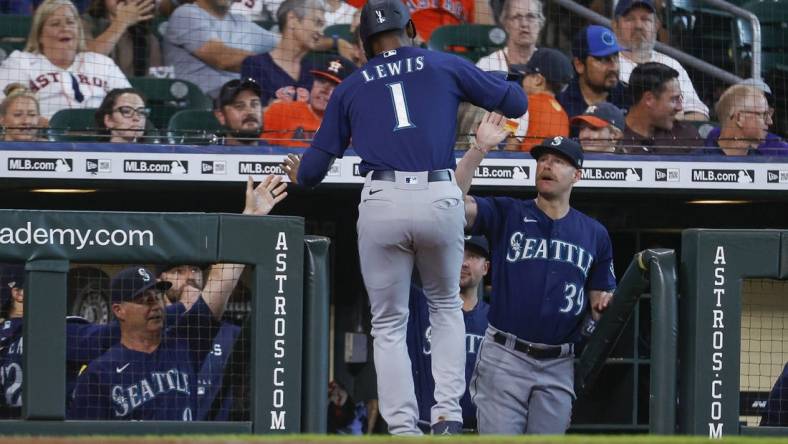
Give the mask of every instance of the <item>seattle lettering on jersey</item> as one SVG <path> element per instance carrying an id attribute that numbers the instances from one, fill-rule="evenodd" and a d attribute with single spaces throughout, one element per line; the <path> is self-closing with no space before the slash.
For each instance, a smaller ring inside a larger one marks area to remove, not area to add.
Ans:
<path id="1" fill-rule="evenodd" d="M 466 331 L 465 337 L 466 349 L 466 353 L 471 354 L 476 354 L 478 350 L 480 344 L 484 336 L 472 333 Z M 422 353 L 425 355 L 431 355 L 431 326 L 428 326 L 424 332 L 424 336 L 425 342 L 422 348 Z"/>
<path id="2" fill-rule="evenodd" d="M 61 72 L 51 72 L 49 73 L 42 74 L 33 79 L 30 80 L 30 91 L 35 92 L 52 84 L 61 82 Z M 107 81 L 98 77 L 89 77 L 80 73 L 75 73 L 74 75 L 78 80 L 79 83 L 85 85 L 90 85 L 103 88 L 106 90 L 108 85 Z M 72 81 L 68 78 L 63 81 L 70 82 Z"/>
<path id="3" fill-rule="evenodd" d="M 393 62 L 389 62 L 372 66 L 362 70 L 361 73 L 367 83 L 376 80 L 392 76 L 420 71 L 424 69 L 424 56 L 409 57 Z M 384 58 L 396 54 L 396 49 L 382 54 Z"/>
<path id="4" fill-rule="evenodd" d="M 521 261 L 538 259 L 570 263 L 583 272 L 583 274 L 586 278 L 590 269 L 594 261 L 594 256 L 584 249 L 572 243 L 556 239 L 531 238 L 525 237 L 525 234 L 519 231 L 515 231 L 510 237 L 509 250 L 506 256 L 506 260 L 511 263 Z"/>
<path id="5" fill-rule="evenodd" d="M 116 416 L 121 417 L 126 416 L 129 412 L 145 403 L 154 399 L 159 395 L 170 392 L 179 392 L 190 396 L 189 381 L 189 375 L 180 371 L 174 367 L 164 372 L 151 372 L 150 378 L 144 378 L 138 382 L 125 387 L 118 385 L 113 386 L 111 390 L 112 399 Z"/>

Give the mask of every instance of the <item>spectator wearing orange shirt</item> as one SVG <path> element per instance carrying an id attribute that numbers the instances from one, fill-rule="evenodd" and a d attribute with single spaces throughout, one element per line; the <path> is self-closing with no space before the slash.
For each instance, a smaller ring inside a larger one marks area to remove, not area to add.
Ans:
<path id="1" fill-rule="evenodd" d="M 402 0 L 408 8 L 417 31 L 418 39 L 422 42 L 428 42 L 433 31 L 441 26 L 463 24 L 476 22 L 476 0 Z M 366 0 L 346 0 L 347 3 L 360 9 L 366 4 Z M 488 10 L 482 13 L 489 15 Z"/>
<path id="2" fill-rule="evenodd" d="M 319 127 L 325 110 L 332 92 L 337 85 L 355 70 L 354 63 L 340 56 L 327 54 L 316 61 L 314 69 L 310 71 L 314 78 L 308 102 L 296 101 L 278 101 L 271 104 L 264 113 L 265 129 L 262 137 L 272 144 L 293 147 L 308 147 L 310 141 Z"/>
<path id="3" fill-rule="evenodd" d="M 528 95 L 529 113 L 528 131 L 522 143 L 518 149 L 522 151 L 530 151 L 533 146 L 537 145 L 546 138 L 557 136 L 569 136 L 569 122 L 568 115 L 555 97 L 559 93 L 564 90 L 573 76 L 571 62 L 564 54 L 556 50 L 548 48 L 539 48 L 525 65 L 511 65 L 512 70 L 523 74 L 523 88 Z"/>

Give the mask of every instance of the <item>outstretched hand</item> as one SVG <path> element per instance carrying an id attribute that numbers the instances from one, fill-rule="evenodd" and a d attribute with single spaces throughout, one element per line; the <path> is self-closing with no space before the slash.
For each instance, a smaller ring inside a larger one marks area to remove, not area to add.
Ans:
<path id="1" fill-rule="evenodd" d="M 291 153 L 285 158 L 280 166 L 286 173 L 291 183 L 297 184 L 297 175 L 301 160 L 301 156 Z"/>
<path id="2" fill-rule="evenodd" d="M 476 133 L 476 145 L 483 153 L 487 153 L 505 139 L 510 134 L 505 125 L 507 119 L 502 115 L 492 112 L 488 112 L 482 119 Z"/>
<path id="3" fill-rule="evenodd" d="M 287 195 L 286 188 L 288 183 L 282 182 L 281 176 L 269 175 L 255 187 L 252 176 L 248 176 L 246 191 L 245 206 L 243 214 L 260 215 L 266 215 L 273 209 L 275 205 L 282 201 Z"/>

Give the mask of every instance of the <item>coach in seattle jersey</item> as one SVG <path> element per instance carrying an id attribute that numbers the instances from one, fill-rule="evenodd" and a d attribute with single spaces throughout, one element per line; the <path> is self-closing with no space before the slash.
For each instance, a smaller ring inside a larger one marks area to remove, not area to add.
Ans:
<path id="1" fill-rule="evenodd" d="M 609 302 L 616 284 L 613 269 L 613 254 L 609 234 L 600 223 L 572 208 L 569 203 L 572 188 L 581 178 L 583 151 L 578 143 L 560 136 L 546 139 L 530 152 L 536 161 L 536 199 L 526 200 L 498 197 L 485 198 L 467 195 L 465 209 L 467 226 L 473 234 L 485 234 L 492 244 L 493 290 L 489 315 L 490 324 L 482 344 L 470 388 L 472 398 L 478 409 L 478 429 L 483 434 L 564 433 L 569 426 L 574 398 L 573 379 L 574 344 L 579 340 L 582 321 L 589 315 L 598 318 Z M 468 190 L 473 172 L 492 145 L 478 142 L 485 139 L 489 116 L 477 130 L 477 148 L 466 154 L 457 169 L 458 182 L 464 191 Z"/>
<path id="2" fill-rule="evenodd" d="M 178 319 L 174 327 L 164 330 L 164 292 L 172 285 L 167 281 L 157 281 L 152 272 L 142 267 L 130 267 L 120 272 L 111 283 L 112 309 L 120 324 L 121 334 L 120 343 L 113 346 L 99 358 L 91 362 L 77 382 L 68 416 L 70 419 L 175 420 L 189 421 L 193 419 L 197 404 L 196 377 L 199 365 L 208 351 L 217 326 L 211 310 L 202 298 Z"/>

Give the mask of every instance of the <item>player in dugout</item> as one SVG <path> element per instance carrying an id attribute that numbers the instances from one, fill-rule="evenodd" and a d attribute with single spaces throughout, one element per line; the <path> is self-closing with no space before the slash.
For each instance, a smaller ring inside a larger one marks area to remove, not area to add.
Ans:
<path id="1" fill-rule="evenodd" d="M 195 300 L 183 297 L 180 302 L 183 312 L 177 315 L 173 325 L 168 325 L 163 293 L 173 285 L 169 282 L 157 280 L 152 272 L 141 266 L 129 267 L 117 274 L 111 283 L 112 310 L 119 323 L 120 340 L 102 355 L 90 363 L 77 380 L 67 417 L 71 419 L 172 420 L 190 421 L 197 418 L 199 404 L 197 379 L 206 354 L 210 351 L 228 299 L 244 267 L 236 264 L 217 264 L 212 267 L 206 287 Z M 279 178 L 270 177 L 255 188 L 250 177 L 247 185 L 244 215 L 262 215 L 287 195 Z"/>

